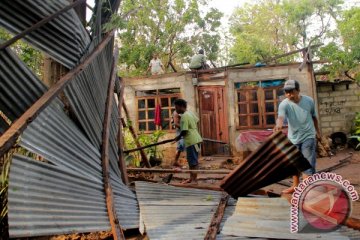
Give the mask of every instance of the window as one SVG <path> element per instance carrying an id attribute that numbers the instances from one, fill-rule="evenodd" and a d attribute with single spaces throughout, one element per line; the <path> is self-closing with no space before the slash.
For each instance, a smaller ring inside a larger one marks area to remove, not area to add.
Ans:
<path id="1" fill-rule="evenodd" d="M 276 122 L 277 113 L 279 104 L 284 97 L 284 93 L 282 89 L 284 80 L 270 80 L 266 81 L 252 82 L 240 83 L 236 83 L 235 87 L 237 90 L 237 97 L 238 105 L 237 103 L 238 125 L 237 123 L 239 129 L 257 128 L 271 128 L 275 126 Z"/>
<path id="2" fill-rule="evenodd" d="M 171 123 L 171 116 L 175 108 L 173 103 L 176 99 L 180 97 L 180 91 L 179 87 L 174 89 L 148 90 L 148 91 L 136 91 L 137 105 L 137 122 L 139 131 L 150 132 L 159 129 L 168 130 L 172 130 Z M 155 113 L 157 104 L 161 106 L 161 126 L 155 126 Z"/>

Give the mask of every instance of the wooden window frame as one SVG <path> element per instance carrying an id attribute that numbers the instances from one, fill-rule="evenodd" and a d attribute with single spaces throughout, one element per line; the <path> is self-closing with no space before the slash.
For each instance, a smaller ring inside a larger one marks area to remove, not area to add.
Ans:
<path id="1" fill-rule="evenodd" d="M 156 95 L 148 96 L 137 96 L 135 97 L 136 101 L 136 122 L 137 130 L 146 133 L 151 133 L 157 130 L 161 129 L 165 131 L 170 132 L 176 132 L 174 131 L 176 130 L 171 127 L 171 117 L 172 113 L 175 109 L 175 107 L 171 105 L 171 99 L 175 97 L 180 99 L 181 95 L 180 93 L 163 94 L 159 94 L 159 93 L 161 89 L 157 89 L 159 90 L 156 90 Z M 151 122 L 155 124 L 154 121 L 156 120 L 153 118 L 149 118 L 149 111 L 153 111 L 155 112 L 156 107 L 159 103 L 161 107 L 161 111 L 168 110 L 169 114 L 168 118 L 163 118 L 162 121 L 165 122 L 169 122 L 169 126 L 165 129 L 164 129 L 160 126 L 155 126 L 155 130 L 149 130 L 149 122 Z M 154 99 L 154 108 L 149 108 L 148 105 L 148 100 L 150 99 Z M 139 108 L 139 100 L 145 100 L 145 108 Z M 162 106 L 161 98 L 162 99 L 164 99 L 165 97 L 168 101 L 168 106 Z M 145 119 L 139 119 L 139 113 L 142 111 L 146 112 L 145 113 Z M 146 129 L 140 129 L 139 124 L 141 123 L 145 123 L 146 125 Z"/>
<path id="2" fill-rule="evenodd" d="M 236 130 L 259 129 L 266 129 L 273 128 L 276 123 L 276 119 L 278 112 L 279 97 L 278 92 L 284 86 L 280 85 L 281 86 L 271 87 L 245 86 L 240 89 L 236 89 Z M 250 113 L 250 106 L 256 102 L 258 106 L 258 113 Z M 240 110 L 240 104 L 247 104 L 247 114 L 241 114 L 239 108 Z M 257 101 L 252 101 L 249 96 L 252 90 L 256 90 L 257 97 Z M 253 125 L 251 121 L 251 116 L 259 116 L 259 125 Z M 266 112 L 266 103 L 273 103 L 274 112 Z M 267 118 L 265 117 L 273 115 L 275 119 L 275 124 L 267 124 Z M 247 117 L 247 126 L 240 126 L 240 117 Z M 266 100 L 265 95 L 265 91 L 270 91 L 271 90 L 273 95 L 272 99 Z M 245 101 L 240 101 L 239 94 L 245 92 L 246 97 Z M 261 82 L 267 82 L 265 81 L 258 81 Z"/>

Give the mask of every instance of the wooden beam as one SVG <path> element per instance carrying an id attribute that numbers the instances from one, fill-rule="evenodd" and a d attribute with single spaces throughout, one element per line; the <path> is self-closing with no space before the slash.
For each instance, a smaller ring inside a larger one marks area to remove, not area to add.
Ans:
<path id="1" fill-rule="evenodd" d="M 309 47 L 313 49 L 313 48 L 317 48 L 323 45 L 324 44 L 315 44 L 317 45 L 312 45 L 304 48 L 292 51 L 289 52 L 284 54 L 278 55 L 274 57 L 267 59 L 266 59 L 262 62 L 266 62 L 265 63 L 273 61 L 283 57 L 289 56 L 297 53 L 302 52 L 306 50 L 308 50 Z"/>
<path id="2" fill-rule="evenodd" d="M 16 142 L 17 139 L 20 135 L 26 128 L 37 116 L 44 108 L 48 106 L 55 97 L 78 75 L 85 70 L 88 65 L 98 56 L 112 38 L 114 34 L 114 30 L 106 35 L 102 40 L 98 46 L 76 67 L 70 71 L 65 75 L 56 83 L 41 97 L 20 117 L 13 123 L 10 127 L 0 138 L 0 156 L 4 155 Z"/>
<path id="3" fill-rule="evenodd" d="M 125 239 L 124 235 L 116 215 L 114 202 L 113 197 L 113 193 L 110 180 L 110 174 L 109 153 L 109 149 L 110 141 L 109 143 L 110 131 L 111 117 L 113 100 L 114 96 L 113 97 L 116 75 L 116 66 L 118 54 L 118 50 L 116 46 L 112 66 L 108 88 L 104 118 L 103 122 L 102 143 L 101 151 L 102 167 L 103 179 L 104 185 L 104 189 L 106 196 L 106 204 L 110 223 L 112 230 L 113 238 L 116 240 Z"/>
<path id="4" fill-rule="evenodd" d="M 138 147 L 134 149 L 126 150 L 125 149 L 124 153 L 128 153 L 136 151 L 140 151 L 144 149 L 159 145 L 165 144 L 168 143 L 176 141 L 173 139 L 169 139 L 167 140 L 166 140 L 155 143 L 144 146 Z"/>
<path id="5" fill-rule="evenodd" d="M 191 183 L 189 184 L 173 183 L 167 185 L 178 187 L 194 189 L 199 189 L 215 191 L 224 191 L 218 186 L 213 184 L 211 185 L 192 184 Z"/>
<path id="6" fill-rule="evenodd" d="M 133 126 L 130 121 L 130 125 L 128 126 L 131 134 L 138 149 L 142 147 L 140 143 L 137 138 L 137 135 Z M 143 149 L 140 149 L 140 153 L 142 160 L 145 164 L 146 167 L 150 168 L 151 166 L 146 154 L 145 153 Z M 123 101 L 122 106 L 124 110 L 127 120 L 130 120 L 130 115 L 127 107 L 125 101 Z M 124 119 L 122 117 L 123 126 L 126 127 L 126 123 Z M 125 154 L 125 151 L 124 152 Z"/>
<path id="7" fill-rule="evenodd" d="M 118 94 L 118 110 L 119 114 L 118 125 L 118 139 L 119 163 L 119 167 L 122 177 L 124 184 L 128 185 L 129 181 L 126 169 L 126 165 L 123 150 L 124 145 L 122 127 L 123 127 L 122 120 L 122 107 L 124 91 L 124 84 L 122 78 L 119 77 L 120 91 Z"/>
<path id="8" fill-rule="evenodd" d="M 81 3 L 85 2 L 85 0 L 78 0 L 73 3 L 50 15 L 44 18 L 35 24 L 23 31 L 7 41 L 1 44 L 0 45 L 0 50 L 5 48 L 9 46 L 25 36 L 30 33 L 39 28 L 53 19 L 57 17 L 63 13 L 75 7 Z"/>
<path id="9" fill-rule="evenodd" d="M 225 209 L 227 205 L 229 199 L 229 195 L 228 194 L 224 192 L 218 206 L 216 211 L 214 214 L 211 222 L 206 235 L 204 239 L 207 240 L 215 240 L 217 235 L 220 231 L 220 225 L 224 215 Z"/>
<path id="10" fill-rule="evenodd" d="M 148 169 L 144 168 L 127 168 L 127 171 L 130 172 L 140 172 L 159 173 L 189 173 L 208 174 L 228 174 L 232 172 L 233 171 L 225 170 L 195 170 L 171 169 L 156 169 L 152 168 Z"/>

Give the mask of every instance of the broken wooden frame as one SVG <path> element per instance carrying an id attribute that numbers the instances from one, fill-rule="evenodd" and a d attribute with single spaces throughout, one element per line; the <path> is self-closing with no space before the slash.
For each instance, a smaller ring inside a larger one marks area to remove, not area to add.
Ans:
<path id="1" fill-rule="evenodd" d="M 124 85 L 123 81 L 121 77 L 118 77 L 119 85 L 120 85 L 120 89 L 118 93 L 118 115 L 119 113 L 118 120 L 118 144 L 119 166 L 121 174 L 122 179 L 124 183 L 124 184 L 128 185 L 129 181 L 126 170 L 126 166 L 123 149 L 124 143 L 123 133 L 122 114 L 122 110 L 124 90 Z"/>
<path id="2" fill-rule="evenodd" d="M 217 235 L 220 231 L 220 225 L 222 221 L 227 204 L 230 197 L 227 193 L 224 192 L 217 208 L 214 214 L 206 235 L 204 239 L 207 240 L 215 240 Z"/>
<path id="3" fill-rule="evenodd" d="M 109 154 L 109 150 L 110 124 L 112 111 L 111 111 L 113 103 L 114 96 L 113 96 L 117 71 L 116 65 L 118 56 L 118 48 L 116 47 L 114 51 L 115 52 L 112 65 L 108 89 L 106 101 L 106 105 L 104 118 L 103 123 L 102 146 L 101 153 L 103 176 L 104 188 L 106 196 L 106 201 L 107 209 L 112 230 L 114 240 L 125 239 L 123 232 L 120 225 L 114 208 L 113 193 L 110 181 L 110 175 Z"/>
<path id="4" fill-rule="evenodd" d="M 131 134 L 137 147 L 138 149 L 139 147 L 141 157 L 146 167 L 150 168 L 151 166 L 149 161 L 139 141 L 138 140 L 137 135 L 133 126 L 130 120 L 130 115 L 127 107 L 125 101 L 122 101 L 122 106 L 125 113 L 125 115 L 129 123 L 129 126 L 127 126 L 127 125 L 124 118 L 121 118 L 122 124 L 124 128 L 127 127 L 128 127 Z M 124 153 L 126 153 L 125 150 Z"/>

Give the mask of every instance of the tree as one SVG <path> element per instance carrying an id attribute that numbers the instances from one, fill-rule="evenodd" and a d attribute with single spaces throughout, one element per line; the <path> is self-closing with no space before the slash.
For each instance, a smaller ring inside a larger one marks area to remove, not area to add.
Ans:
<path id="1" fill-rule="evenodd" d="M 321 48 L 320 54 L 319 54 L 322 59 L 326 59 L 331 63 L 327 65 L 321 70 L 328 71 L 333 78 L 340 78 L 345 75 L 349 78 L 356 80 L 360 82 L 360 70 L 359 66 L 360 60 L 360 7 L 354 7 L 353 9 L 347 10 L 342 13 L 341 18 L 337 22 L 340 38 L 340 44 L 334 41 Z"/>
<path id="2" fill-rule="evenodd" d="M 246 4 L 244 7 L 236 9 L 231 20 L 231 32 L 235 38 L 235 42 L 232 51 L 233 56 L 237 62 L 244 62 L 248 61 L 254 63 L 258 61 L 263 61 L 272 57 L 275 55 L 302 48 L 314 43 L 322 42 L 326 36 L 330 33 L 330 23 L 337 15 L 342 1 L 338 0 L 320 0 L 316 1 L 306 0 L 264 0 L 256 4 Z M 297 56 L 291 56 L 278 60 L 283 62 L 295 60 Z M 321 24 L 320 29 L 315 26 L 320 22 Z"/>
<path id="3" fill-rule="evenodd" d="M 157 52 L 167 68 L 172 67 L 179 69 L 183 68 L 183 64 L 188 62 L 190 57 L 198 49 L 203 47 L 209 60 L 215 61 L 219 53 L 219 45 L 220 37 L 217 31 L 221 24 L 220 20 L 223 14 L 216 9 L 212 8 L 205 12 L 201 12 L 200 9 L 206 7 L 206 1 L 186 0 L 156 0 L 152 1 L 144 0 L 123 0 L 120 9 L 121 15 L 113 15 L 111 23 L 106 27 L 114 27 L 119 28 L 120 50 L 119 59 L 122 69 L 131 74 L 139 74 L 144 72 L 147 67 L 153 53 Z"/>

